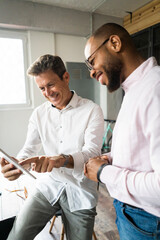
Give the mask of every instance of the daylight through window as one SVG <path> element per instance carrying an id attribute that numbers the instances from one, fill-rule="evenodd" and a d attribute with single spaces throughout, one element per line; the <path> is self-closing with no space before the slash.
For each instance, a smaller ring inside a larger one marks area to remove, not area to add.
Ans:
<path id="1" fill-rule="evenodd" d="M 5 36 L 0 34 L 0 50 L 1 56 L 0 73 L 1 73 L 0 80 L 0 106 L 5 105 L 11 105 L 11 106 L 19 104 L 27 104 L 27 96 L 26 75 L 25 62 L 24 45 L 23 38 L 14 37 L 16 38 Z"/>

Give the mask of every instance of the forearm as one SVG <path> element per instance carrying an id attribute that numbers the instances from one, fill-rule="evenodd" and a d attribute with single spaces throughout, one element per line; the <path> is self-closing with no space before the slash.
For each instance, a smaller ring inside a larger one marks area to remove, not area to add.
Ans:
<path id="1" fill-rule="evenodd" d="M 121 196 L 121 201 L 126 201 L 126 199 L 134 199 L 141 202 L 141 201 L 146 203 L 150 205 L 154 204 L 155 206 L 156 202 L 160 206 L 159 202 L 160 194 L 160 175 L 155 172 L 146 172 L 132 171 L 125 169 L 120 168 L 115 166 L 110 165 L 105 167 L 102 171 L 100 176 L 100 180 L 104 183 L 105 183 L 112 197 L 116 198 L 117 196 Z"/>

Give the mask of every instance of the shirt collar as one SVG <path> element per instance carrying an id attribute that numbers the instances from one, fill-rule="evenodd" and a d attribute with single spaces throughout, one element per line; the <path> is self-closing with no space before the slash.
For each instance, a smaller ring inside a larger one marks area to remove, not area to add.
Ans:
<path id="1" fill-rule="evenodd" d="M 66 107 L 66 108 L 71 107 L 75 108 L 77 106 L 78 100 L 78 96 L 75 91 L 72 90 L 71 93 L 72 91 L 73 95 L 70 101 Z"/>
<path id="2" fill-rule="evenodd" d="M 136 83 L 145 76 L 146 73 L 152 68 L 157 65 L 157 62 L 155 58 L 153 57 L 151 57 L 145 61 L 129 75 L 126 79 L 122 84 L 121 86 L 126 93 L 127 91 L 128 90 Z"/>

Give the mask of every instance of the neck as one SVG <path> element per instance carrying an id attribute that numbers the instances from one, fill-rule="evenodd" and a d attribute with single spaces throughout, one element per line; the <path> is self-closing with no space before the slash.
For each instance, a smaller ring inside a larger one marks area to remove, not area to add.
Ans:
<path id="1" fill-rule="evenodd" d="M 64 107 L 60 108 L 62 109 L 66 107 L 71 100 L 73 95 L 73 93 L 74 92 L 70 91 L 69 90 L 68 95 L 66 99 Z"/>
<path id="2" fill-rule="evenodd" d="M 123 73 L 123 80 L 122 82 L 136 69 L 146 60 L 143 57 L 138 54 L 133 54 L 125 57 Z"/>

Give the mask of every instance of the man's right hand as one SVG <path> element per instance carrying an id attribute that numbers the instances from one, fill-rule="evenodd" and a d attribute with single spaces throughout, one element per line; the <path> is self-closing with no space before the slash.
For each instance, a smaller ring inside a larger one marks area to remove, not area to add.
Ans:
<path id="1" fill-rule="evenodd" d="M 19 169 L 15 168 L 13 164 L 7 162 L 4 158 L 0 158 L 1 170 L 1 171 L 5 178 L 6 178 L 11 181 L 18 179 L 19 177 L 22 173 Z M 14 159 L 16 160 L 15 157 Z"/>

